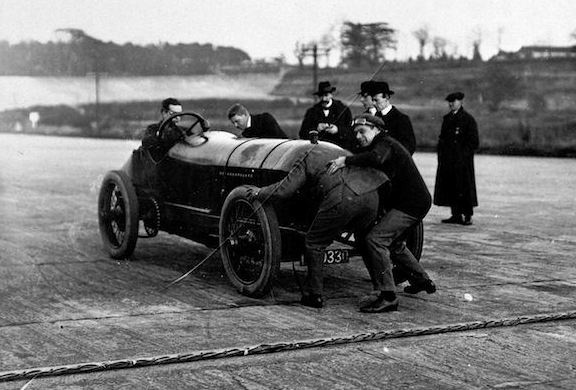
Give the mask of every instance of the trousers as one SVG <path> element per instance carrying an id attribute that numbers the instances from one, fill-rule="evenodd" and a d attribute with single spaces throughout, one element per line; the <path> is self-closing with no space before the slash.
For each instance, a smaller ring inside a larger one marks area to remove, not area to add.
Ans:
<path id="1" fill-rule="evenodd" d="M 395 284 L 392 272 L 392 264 L 394 264 L 409 277 L 408 279 L 411 284 L 419 284 L 429 279 L 428 275 L 422 266 L 406 246 L 405 240 L 401 237 L 406 230 L 420 220 L 396 209 L 390 209 L 382 218 L 366 235 L 362 243 L 359 247 L 365 261 L 371 262 L 369 270 L 372 270 L 371 278 L 373 282 L 373 286 L 375 290 L 395 292 Z"/>
<path id="2" fill-rule="evenodd" d="M 372 226 L 377 216 L 378 204 L 378 195 L 377 190 L 359 195 L 355 194 L 345 186 L 338 190 L 343 190 L 343 197 L 342 202 L 328 209 L 322 209 L 322 203 L 305 237 L 306 252 L 305 257 L 308 268 L 304 287 L 307 293 L 321 295 L 323 291 L 323 262 L 325 249 L 345 230 L 353 231 L 356 237 L 364 236 Z M 370 274 L 374 273 L 369 269 Z"/>

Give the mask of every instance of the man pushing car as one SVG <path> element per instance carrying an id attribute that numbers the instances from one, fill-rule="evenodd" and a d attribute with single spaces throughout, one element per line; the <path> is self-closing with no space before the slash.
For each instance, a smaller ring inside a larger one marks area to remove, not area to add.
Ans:
<path id="1" fill-rule="evenodd" d="M 305 237 L 305 257 L 308 267 L 304 291 L 301 301 L 302 305 L 318 308 L 323 307 L 323 262 L 325 249 L 345 230 L 354 232 L 356 237 L 361 237 L 372 227 L 377 215 L 378 207 L 378 188 L 388 182 L 388 178 L 383 172 L 370 168 L 347 167 L 332 175 L 328 174 L 329 162 L 342 154 L 342 149 L 336 147 L 322 148 L 315 144 L 311 144 L 309 149 L 294 163 L 286 177 L 277 183 L 261 188 L 250 188 L 248 197 L 262 202 L 286 199 L 294 195 L 298 189 L 306 186 L 319 204 L 315 217 Z M 381 273 L 383 265 L 382 260 L 376 257 L 367 257 L 364 261 L 374 284 L 378 281 L 377 275 Z"/>

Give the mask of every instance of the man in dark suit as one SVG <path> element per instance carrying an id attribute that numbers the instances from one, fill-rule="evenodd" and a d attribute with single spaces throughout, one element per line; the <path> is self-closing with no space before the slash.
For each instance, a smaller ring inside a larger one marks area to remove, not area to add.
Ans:
<path id="1" fill-rule="evenodd" d="M 479 139 L 477 125 L 475 118 L 463 109 L 462 102 L 465 95 L 461 92 L 455 92 L 448 95 L 445 100 L 449 103 L 450 112 L 444 116 L 437 148 L 438 162 L 434 198 L 434 205 L 451 207 L 451 217 L 441 221 L 445 223 L 451 223 L 467 225 L 472 225 L 473 208 L 478 205 L 476 189 L 474 165 L 474 151 L 479 147 Z"/>
<path id="2" fill-rule="evenodd" d="M 228 111 L 228 117 L 234 126 L 236 128 L 242 131 L 242 136 L 249 138 L 288 138 L 275 119 L 271 114 L 266 113 L 251 115 L 247 108 L 240 104 L 234 104 Z"/>
<path id="3" fill-rule="evenodd" d="M 328 148 L 312 143 L 309 149 L 296 161 L 285 178 L 279 182 L 256 190 L 249 197 L 265 202 L 289 198 L 295 194 L 297 190 L 305 186 L 309 189 L 313 198 L 318 201 L 319 207 L 305 238 L 306 251 L 305 255 L 308 267 L 304 294 L 301 301 L 302 305 L 319 308 L 323 306 L 322 294 L 323 288 L 323 262 L 325 249 L 338 237 L 345 228 L 355 232 L 356 237 L 363 236 L 372 226 L 378 210 L 378 188 L 389 180 L 384 173 L 370 168 L 348 167 L 333 174 L 327 174 L 330 160 L 342 155 L 342 150 L 333 147 Z M 381 274 L 383 270 L 383 261 L 377 256 L 363 258 L 371 276 Z M 378 286 L 379 278 L 375 276 L 372 281 Z"/>
<path id="4" fill-rule="evenodd" d="M 354 137 L 352 133 L 350 125 L 352 120 L 352 115 L 350 109 L 342 102 L 333 98 L 333 94 L 336 88 L 332 86 L 329 81 L 321 81 L 318 86 L 318 90 L 313 94 L 319 97 L 320 101 L 306 111 L 299 133 L 299 139 L 310 139 L 310 132 L 316 132 L 319 140 L 333 143 L 345 149 L 350 150 L 354 145 Z"/>
<path id="5" fill-rule="evenodd" d="M 360 242 L 363 255 L 370 258 L 379 257 L 384 261 L 385 267 L 380 275 L 381 292 L 377 298 L 361 307 L 361 311 L 373 313 L 398 310 L 398 299 L 395 293 L 395 284 L 392 272 L 392 261 L 407 274 L 410 285 L 403 290 L 408 293 L 413 294 L 423 291 L 434 294 L 436 287 L 423 268 L 406 246 L 403 236 L 406 230 L 423 219 L 431 207 L 431 197 L 426 185 L 409 153 L 400 143 L 385 132 L 385 124 L 380 118 L 367 114 L 362 114 L 354 119 L 354 131 L 358 141 L 363 148 L 360 152 L 350 156 L 341 156 L 331 162 L 330 174 L 346 167 L 371 167 L 383 172 L 390 178 L 391 190 L 387 197 L 385 214 Z"/>
<path id="6" fill-rule="evenodd" d="M 367 113 L 372 115 L 376 115 L 377 111 L 374 103 L 372 98 L 374 87 L 375 81 L 369 80 L 370 81 L 365 81 L 361 83 L 360 92 L 358 93 L 360 101 L 362 104 L 364 109 L 364 113 Z"/>
<path id="7" fill-rule="evenodd" d="M 162 134 L 159 134 L 160 125 L 163 121 L 171 116 L 182 112 L 182 105 L 179 100 L 172 98 L 166 98 L 161 103 L 160 113 L 161 117 L 160 121 L 149 125 L 146 129 L 142 141 L 142 147 L 148 150 L 153 159 L 156 161 L 160 160 L 168 151 L 173 146 L 178 142 L 184 140 L 185 136 L 184 132 L 179 128 L 177 124 L 180 119 L 179 117 L 173 119 L 165 128 Z"/>
<path id="8" fill-rule="evenodd" d="M 409 117 L 400 111 L 390 103 L 391 96 L 395 93 L 389 87 L 388 83 L 383 81 L 375 81 L 372 88 L 372 97 L 377 110 L 376 116 L 383 119 L 389 135 L 398 141 L 408 150 L 411 155 L 415 152 L 416 146 L 416 141 L 412 125 Z"/>

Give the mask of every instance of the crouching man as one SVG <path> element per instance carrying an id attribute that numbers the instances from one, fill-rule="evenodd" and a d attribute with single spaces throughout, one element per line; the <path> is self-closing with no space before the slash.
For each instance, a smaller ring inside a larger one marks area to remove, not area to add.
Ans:
<path id="1" fill-rule="evenodd" d="M 364 312 L 381 312 L 397 310 L 398 304 L 392 270 L 392 262 L 407 275 L 410 285 L 403 290 L 407 293 L 414 294 L 425 290 L 428 294 L 436 292 L 436 287 L 422 266 L 408 249 L 402 236 L 406 230 L 423 219 L 431 207 L 431 196 L 408 150 L 397 141 L 387 134 L 384 123 L 381 119 L 369 114 L 362 114 L 353 120 L 353 129 L 361 148 L 356 155 L 338 157 L 332 161 L 330 173 L 335 173 L 347 167 L 371 167 L 385 173 L 391 181 L 391 191 L 386 198 L 386 211 L 378 224 L 374 226 L 366 236 L 361 249 L 368 258 L 379 257 L 384 261 L 384 268 L 379 278 L 379 284 L 383 286 L 377 299 L 365 302 L 360 310 Z"/>
<path id="2" fill-rule="evenodd" d="M 323 267 L 324 251 L 344 230 L 353 231 L 356 236 L 361 236 L 372 227 L 376 217 L 378 208 L 378 188 L 389 180 L 383 172 L 371 168 L 349 167 L 340 170 L 335 174 L 328 174 L 329 162 L 343 153 L 340 148 L 323 148 L 319 145 L 311 144 L 306 153 L 295 162 L 287 176 L 279 182 L 250 192 L 249 197 L 263 202 L 289 198 L 306 185 L 319 205 L 312 223 L 305 237 L 305 257 L 308 267 L 305 283 L 305 291 L 301 301 L 302 305 L 318 308 L 323 307 Z M 378 274 L 371 268 L 380 269 L 380 258 L 371 258 L 365 262 L 370 274 Z"/>

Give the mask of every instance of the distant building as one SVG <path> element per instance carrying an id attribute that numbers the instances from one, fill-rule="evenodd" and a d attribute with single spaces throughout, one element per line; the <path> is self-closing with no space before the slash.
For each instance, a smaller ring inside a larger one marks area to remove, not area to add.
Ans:
<path id="1" fill-rule="evenodd" d="M 490 60 L 503 61 L 509 60 L 550 59 L 568 59 L 572 58 L 576 59 L 576 45 L 574 46 L 563 47 L 545 46 L 523 46 L 516 52 L 510 52 L 500 51 Z"/>

